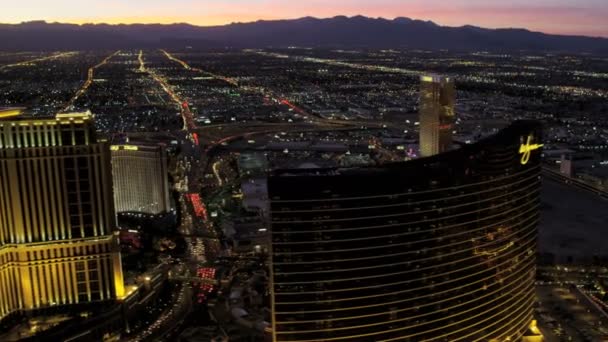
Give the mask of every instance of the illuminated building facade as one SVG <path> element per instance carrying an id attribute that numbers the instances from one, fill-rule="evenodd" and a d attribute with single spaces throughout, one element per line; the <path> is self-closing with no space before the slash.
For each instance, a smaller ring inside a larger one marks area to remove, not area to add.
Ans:
<path id="1" fill-rule="evenodd" d="M 110 300 L 122 297 L 124 293 L 121 263 L 116 237 L 113 233 L 115 222 L 112 200 L 109 147 L 96 141 L 91 114 L 87 113 L 60 114 L 53 118 L 41 119 L 16 115 L 0 119 L 0 319 L 14 312 L 42 309 L 50 307 Z"/>
<path id="2" fill-rule="evenodd" d="M 446 77 L 432 75 L 434 76 L 421 76 L 420 119 L 420 156 L 427 157 L 448 151 L 451 147 L 452 143 L 452 132 L 454 128 L 454 118 L 455 92 L 453 79 Z"/>
<path id="3" fill-rule="evenodd" d="M 15 117 L 19 116 L 25 108 L 19 107 L 0 107 L 0 119 L 3 119 Z"/>
<path id="4" fill-rule="evenodd" d="M 112 161 L 112 170 L 114 189 L 114 200 L 116 212 L 136 212 L 156 215 L 170 210 L 170 205 L 166 151 L 164 145 L 148 146 L 122 145 L 115 145 L 111 147 Z"/>
<path id="5" fill-rule="evenodd" d="M 518 341 L 528 330 L 533 314 L 537 224 L 539 219 L 540 163 L 540 124 L 530 121 L 518 121 L 495 135 L 470 145 L 431 157 L 367 168 L 295 170 L 278 170 L 268 179 L 271 211 L 271 290 L 273 341 Z"/>

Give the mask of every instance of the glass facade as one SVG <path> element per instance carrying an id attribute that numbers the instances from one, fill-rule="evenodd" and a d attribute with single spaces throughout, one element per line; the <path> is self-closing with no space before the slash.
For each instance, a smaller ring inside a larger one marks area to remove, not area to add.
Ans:
<path id="1" fill-rule="evenodd" d="M 519 121 L 495 135 L 474 144 L 428 158 L 371 168 L 277 171 L 269 180 L 272 228 L 271 266 L 273 322 L 273 340 L 278 341 L 458 341 L 516 340 L 522 336 L 532 318 L 534 291 L 537 225 L 539 217 L 540 165 L 540 124 L 529 121 Z"/>

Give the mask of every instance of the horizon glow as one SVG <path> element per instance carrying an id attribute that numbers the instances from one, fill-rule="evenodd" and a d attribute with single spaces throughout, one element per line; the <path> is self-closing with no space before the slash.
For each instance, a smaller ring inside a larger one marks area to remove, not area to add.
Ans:
<path id="1" fill-rule="evenodd" d="M 549 33 L 608 37 L 608 0 L 579 0 L 575 2 L 568 0 L 513 0 L 509 2 L 486 0 L 380 0 L 308 0 L 297 2 L 290 0 L 87 0 L 20 0 L 4 5 L 0 15 L 0 23 L 17 23 L 36 20 L 77 24 L 92 23 L 124 24 L 141 23 L 188 23 L 201 26 L 210 26 L 228 24 L 234 22 L 249 22 L 259 20 L 291 19 L 309 16 L 324 18 L 340 15 L 354 16 L 359 15 L 392 19 L 400 16 L 433 21 L 440 25 L 453 26 L 472 25 L 489 28 L 522 28 Z"/>

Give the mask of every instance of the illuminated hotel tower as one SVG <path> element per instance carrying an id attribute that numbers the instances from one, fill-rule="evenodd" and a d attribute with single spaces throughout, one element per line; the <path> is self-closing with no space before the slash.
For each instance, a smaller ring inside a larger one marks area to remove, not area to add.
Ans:
<path id="1" fill-rule="evenodd" d="M 420 155 L 426 157 L 441 153 L 449 150 L 452 143 L 452 135 L 454 119 L 455 92 L 453 80 L 450 78 L 433 75 L 431 76 L 421 76 L 420 116 Z"/>
<path id="2" fill-rule="evenodd" d="M 6 111 L 0 114 L 0 319 L 14 312 L 42 309 L 51 307 L 111 300 L 124 296 L 121 262 L 116 237 L 113 233 L 115 222 L 113 207 L 109 147 L 96 141 L 94 126 L 90 113 L 59 114 L 54 118 L 33 118 Z"/>
<path id="3" fill-rule="evenodd" d="M 535 292 L 536 239 L 540 208 L 540 126 L 537 122 L 520 121 L 492 136 L 475 143 L 431 157 L 371 167 L 351 168 L 277 170 L 269 177 L 271 252 L 270 275 L 273 341 L 354 341 L 361 342 L 384 341 L 520 341 L 532 321 Z"/>
<path id="4" fill-rule="evenodd" d="M 116 212 L 137 212 L 155 215 L 170 211 L 170 205 L 168 181 L 167 159 L 164 145 L 148 146 L 122 145 L 115 145 L 111 147 L 112 161 L 112 170 L 114 189 L 114 200 Z"/>

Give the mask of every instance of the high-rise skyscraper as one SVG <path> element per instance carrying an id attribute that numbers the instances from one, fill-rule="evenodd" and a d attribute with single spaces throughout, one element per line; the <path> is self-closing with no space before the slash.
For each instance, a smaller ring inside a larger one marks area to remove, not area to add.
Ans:
<path id="1" fill-rule="evenodd" d="M 112 300 L 124 296 L 124 289 L 121 262 L 116 237 L 113 232 L 115 228 L 115 219 L 112 202 L 112 190 L 109 146 L 96 140 L 92 116 L 88 113 L 58 114 L 55 118 L 38 118 L 15 115 L 0 116 L 0 319 L 12 313 L 66 305 Z"/>
<path id="2" fill-rule="evenodd" d="M 522 120 L 482 141 L 431 157 L 374 167 L 342 169 L 278 170 L 269 179 L 271 230 L 270 275 L 273 341 L 518 341 L 527 330 L 533 314 L 537 225 L 540 211 L 540 124 Z"/>
<path id="3" fill-rule="evenodd" d="M 115 145 L 111 147 L 112 161 L 112 170 L 114 189 L 114 200 L 116 212 L 137 212 L 155 215 L 170 211 L 170 203 L 166 151 L 163 145 L 148 146 L 126 145 Z"/>
<path id="4" fill-rule="evenodd" d="M 421 92 L 419 108 L 420 112 L 420 155 L 426 157 L 445 152 L 451 148 L 452 142 L 452 133 L 454 126 L 454 118 L 455 92 L 453 79 L 435 75 L 426 75 L 421 77 Z"/>

